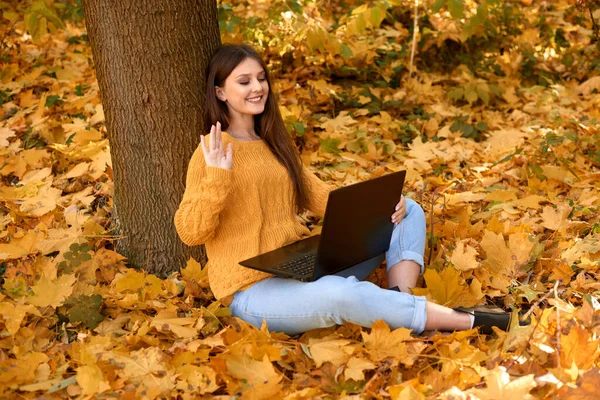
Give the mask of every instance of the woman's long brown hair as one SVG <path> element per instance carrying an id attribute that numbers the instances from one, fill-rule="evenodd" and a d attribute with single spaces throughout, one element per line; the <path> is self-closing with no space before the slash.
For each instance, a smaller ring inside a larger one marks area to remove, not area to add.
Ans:
<path id="1" fill-rule="evenodd" d="M 269 88 L 268 96 L 263 113 L 254 116 L 255 132 L 266 144 L 281 164 L 286 168 L 293 183 L 295 195 L 295 201 L 298 213 L 306 208 L 308 201 L 302 173 L 302 163 L 294 144 L 286 129 L 274 95 L 266 64 L 254 49 L 246 45 L 223 44 L 215 53 L 211 59 L 207 71 L 206 100 L 205 105 L 207 112 L 205 122 L 205 132 L 209 132 L 211 126 L 220 121 L 224 131 L 228 129 L 230 124 L 228 108 L 226 103 L 217 98 L 215 88 L 217 86 L 222 87 L 226 79 L 235 67 L 247 58 L 255 59 L 264 69 Z"/>

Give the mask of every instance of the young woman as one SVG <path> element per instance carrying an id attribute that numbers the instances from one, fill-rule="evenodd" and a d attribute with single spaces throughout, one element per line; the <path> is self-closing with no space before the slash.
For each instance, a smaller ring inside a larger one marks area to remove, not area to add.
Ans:
<path id="1" fill-rule="evenodd" d="M 238 261 L 266 252 L 309 236 L 311 232 L 295 218 L 298 212 L 309 210 L 322 217 L 331 188 L 303 166 L 292 141 L 286 130 L 272 91 L 265 63 L 253 49 L 244 45 L 224 45 L 216 51 L 208 66 L 206 101 L 208 138 L 204 135 L 189 164 L 185 193 L 175 216 L 175 224 L 182 241 L 191 246 L 204 243 L 207 250 L 210 286 L 217 299 L 230 304 L 233 315 L 259 327 L 265 319 L 270 329 L 291 335 L 348 321 L 367 327 L 377 320 L 384 320 L 391 328 L 406 327 L 419 333 L 425 330 L 463 330 L 482 325 L 489 333 L 492 324 L 506 330 L 510 315 L 458 311 L 444 307 L 408 293 L 416 284 L 419 273 L 423 272 L 423 258 L 426 232 L 424 212 L 414 201 L 401 197 L 391 218 L 395 225 L 389 249 L 386 253 L 389 283 L 395 290 L 383 289 L 372 283 L 359 281 L 355 276 L 325 276 L 311 283 L 277 277 L 239 265 Z"/>

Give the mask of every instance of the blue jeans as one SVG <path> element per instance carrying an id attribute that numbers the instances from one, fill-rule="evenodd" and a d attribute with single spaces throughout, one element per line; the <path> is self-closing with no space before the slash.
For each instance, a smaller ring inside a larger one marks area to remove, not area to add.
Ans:
<path id="1" fill-rule="evenodd" d="M 370 282 L 359 281 L 354 275 L 344 277 L 339 274 L 325 276 L 313 282 L 303 282 L 298 280 L 275 277 L 258 282 L 246 290 L 236 292 L 230 307 L 233 315 L 259 328 L 265 319 L 269 330 L 283 332 L 289 335 L 293 335 L 314 329 L 328 327 L 348 321 L 368 328 L 375 320 L 383 320 L 393 329 L 404 327 L 412 329 L 417 333 L 421 333 L 424 329 L 426 321 L 426 298 L 381 288 Z M 406 199 L 406 214 L 403 220 L 394 226 L 390 247 L 386 253 L 387 269 L 403 260 L 417 261 L 423 273 L 423 261 L 426 233 L 425 216 L 420 206 L 411 199 Z M 362 280 L 371 271 L 358 271 Z"/>

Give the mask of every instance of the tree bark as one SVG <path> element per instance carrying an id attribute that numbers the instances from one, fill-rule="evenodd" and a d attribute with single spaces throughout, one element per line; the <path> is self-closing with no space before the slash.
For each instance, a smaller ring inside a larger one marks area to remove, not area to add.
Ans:
<path id="1" fill-rule="evenodd" d="M 141 267 L 154 274 L 164 276 L 182 267 L 191 256 L 205 264 L 206 258 L 203 246 L 190 248 L 181 242 L 174 227 L 173 217 L 183 195 L 188 162 L 200 141 L 204 111 L 205 69 L 212 54 L 220 43 L 216 0 L 84 0 L 84 13 L 105 115 L 113 167 L 114 187 L 114 208 L 112 224 L 124 238 L 117 242 L 116 250 L 127 257 L 130 266 Z"/>

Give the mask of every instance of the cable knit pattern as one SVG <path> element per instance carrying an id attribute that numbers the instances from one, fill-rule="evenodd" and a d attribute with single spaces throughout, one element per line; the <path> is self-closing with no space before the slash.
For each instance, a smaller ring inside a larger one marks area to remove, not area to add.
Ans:
<path id="1" fill-rule="evenodd" d="M 185 193 L 174 218 L 176 229 L 182 241 L 191 246 L 205 244 L 208 257 L 208 272 L 210 287 L 218 301 L 273 275 L 240 266 L 240 261 L 310 236 L 310 231 L 296 218 L 293 185 L 286 169 L 279 163 L 263 140 L 246 142 L 238 141 L 223 131 L 222 138 L 224 147 L 232 142 L 233 156 L 233 169 L 229 170 L 206 166 L 200 145 L 193 154 L 188 167 Z M 303 167 L 305 182 L 309 200 L 308 209 L 318 215 L 324 215 L 329 192 L 335 187 L 327 185 L 305 167 Z"/>

